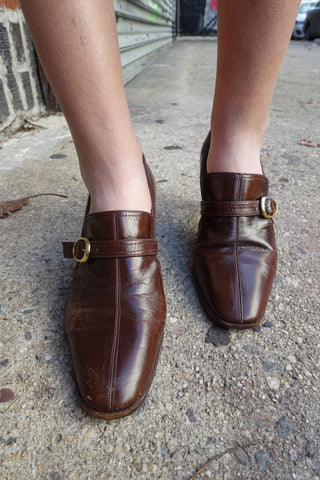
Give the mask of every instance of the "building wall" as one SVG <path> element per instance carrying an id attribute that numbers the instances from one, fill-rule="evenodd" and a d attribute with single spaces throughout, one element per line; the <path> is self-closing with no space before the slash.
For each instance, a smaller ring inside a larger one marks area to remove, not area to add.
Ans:
<path id="1" fill-rule="evenodd" d="M 40 114 L 43 108 L 42 99 L 39 82 L 36 61 L 31 39 L 23 17 L 22 12 L 18 9 L 12 9 L 2 8 L 0 11 L 0 130 L 4 129 L 13 123 L 21 124 L 25 116 L 33 117 Z M 8 5 L 15 6 L 13 1 L 5 1 Z"/>
<path id="2" fill-rule="evenodd" d="M 12 9 L 16 9 L 19 8 L 19 4 L 18 0 L 0 0 L 0 8 L 3 7 Z"/>
<path id="3" fill-rule="evenodd" d="M 30 36 L 17 0 L 0 0 L 0 132 L 9 126 L 21 124 L 24 118 L 30 118 L 38 116 L 45 109 L 43 97 L 47 103 L 49 86 L 43 78 L 43 73 L 40 68 L 41 83 L 40 83 L 36 57 Z M 114 0 L 122 66 L 125 83 L 129 81 L 143 69 L 159 52 L 163 48 L 171 44 L 175 34 L 175 0 Z"/>

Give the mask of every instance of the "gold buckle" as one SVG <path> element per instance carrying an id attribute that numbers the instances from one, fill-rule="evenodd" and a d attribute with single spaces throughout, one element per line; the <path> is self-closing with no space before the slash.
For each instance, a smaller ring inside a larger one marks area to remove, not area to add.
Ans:
<path id="1" fill-rule="evenodd" d="M 261 215 L 265 218 L 269 219 L 274 217 L 277 214 L 278 210 L 278 209 L 276 201 L 269 197 L 265 196 L 262 196 L 260 200 L 260 207 Z M 269 201 L 273 203 L 274 208 L 272 213 L 268 213 L 268 209 L 270 212 L 270 205 L 269 208 L 267 202 Z"/>
<path id="2" fill-rule="evenodd" d="M 75 260 L 80 263 L 86 263 L 89 257 L 91 248 L 90 241 L 85 237 L 80 237 L 79 239 L 74 242 L 72 253 Z M 85 248 L 81 250 L 84 252 L 84 253 L 82 258 L 77 258 L 75 252 L 76 247 L 78 243 L 78 242 L 83 241 L 85 245 Z"/>

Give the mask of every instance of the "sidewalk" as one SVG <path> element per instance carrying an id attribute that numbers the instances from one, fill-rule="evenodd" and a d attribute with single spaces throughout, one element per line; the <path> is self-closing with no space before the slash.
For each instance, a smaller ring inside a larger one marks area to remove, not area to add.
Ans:
<path id="1" fill-rule="evenodd" d="M 5 402 L 5 391 L 0 398 L 1 425 L 0 442 L 0 478 L 7 480 L 128 480 L 250 479 L 295 480 L 320 479 L 319 335 L 320 221 L 319 197 L 320 149 L 299 145 L 301 139 L 320 142 L 319 101 L 320 69 L 320 45 L 301 42 L 291 43 L 279 79 L 272 107 L 270 128 L 262 152 L 262 160 L 271 186 L 270 193 L 279 203 L 280 214 L 275 220 L 279 251 L 278 273 L 263 324 L 254 330 L 242 332 L 222 330 L 212 325 L 200 308 L 190 276 L 191 255 L 199 217 L 199 150 L 208 130 L 215 70 L 216 41 L 176 41 L 173 47 L 126 87 L 135 128 L 158 184 L 157 231 L 168 309 L 163 351 L 153 385 L 143 408 L 128 418 L 106 422 L 86 416 L 78 404 L 71 368 L 70 356 L 63 330 L 63 312 L 66 292 L 73 271 L 73 262 L 62 258 L 61 240 L 71 241 L 79 236 L 86 199 L 71 138 L 62 115 L 44 118 L 35 123 L 44 127 L 14 135 L 0 146 L 0 201 L 46 192 L 65 194 L 68 198 L 45 196 L 31 199 L 28 205 L 0 221 L 1 271 L 0 316 L 0 389 L 10 389 L 14 394 L 14 400 Z M 201 473 L 195 472 L 208 462 Z"/>

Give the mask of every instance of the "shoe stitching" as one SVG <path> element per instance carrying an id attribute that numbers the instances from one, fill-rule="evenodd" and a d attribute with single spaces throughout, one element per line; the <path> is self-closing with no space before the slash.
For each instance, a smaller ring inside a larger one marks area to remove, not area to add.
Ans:
<path id="1" fill-rule="evenodd" d="M 113 412 L 115 409 L 115 396 L 116 392 L 117 374 L 119 351 L 120 330 L 121 324 L 121 286 L 120 259 L 116 257 L 116 266 L 118 282 L 117 303 L 117 312 L 116 323 L 115 342 L 114 359 L 113 363 L 114 365 L 113 369 L 112 388 L 112 399 L 111 408 Z"/>
<path id="2" fill-rule="evenodd" d="M 115 403 L 116 385 L 117 374 L 118 360 L 119 345 L 120 337 L 121 315 L 121 271 L 120 267 L 121 259 L 116 257 L 116 267 L 118 283 L 117 286 L 118 291 L 117 294 L 117 306 L 116 329 L 116 340 L 114 358 L 114 364 L 112 384 L 113 387 L 112 392 L 112 405 L 111 405 L 113 412 L 114 410 Z M 119 228 L 117 223 L 116 231 L 117 239 L 119 239 Z"/>
<path id="3" fill-rule="evenodd" d="M 119 313 L 120 303 L 119 299 L 120 291 L 120 278 L 119 263 L 119 259 L 115 258 L 114 260 L 115 264 L 115 290 L 114 299 L 115 303 L 114 326 L 113 339 L 112 346 L 110 366 L 110 383 L 108 386 L 108 408 L 111 412 L 113 410 L 114 394 L 116 361 L 117 349 L 119 321 Z M 115 236 L 114 240 L 118 240 L 118 224 L 115 216 L 113 216 L 114 236 Z"/>
<path id="4" fill-rule="evenodd" d="M 238 307 L 240 315 L 240 321 L 242 324 L 244 318 L 243 313 L 242 285 L 240 272 L 239 265 L 239 247 L 238 243 L 239 239 L 239 225 L 240 219 L 241 218 L 237 217 L 235 218 L 236 224 L 236 228 L 235 249 L 236 271 L 237 284 L 238 288 Z M 242 182 L 241 178 L 239 178 L 239 182 L 237 182 L 237 199 L 240 200 L 242 192 Z"/>

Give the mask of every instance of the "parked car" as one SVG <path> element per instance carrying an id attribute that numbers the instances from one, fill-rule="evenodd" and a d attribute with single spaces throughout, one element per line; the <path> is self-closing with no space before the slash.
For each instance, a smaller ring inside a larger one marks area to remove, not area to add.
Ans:
<path id="1" fill-rule="evenodd" d="M 315 1 L 302 1 L 300 5 L 295 24 L 292 35 L 292 38 L 297 39 L 301 39 L 305 38 L 304 27 L 304 23 L 307 16 L 308 11 L 317 4 L 317 0 L 313 0 Z"/>
<path id="2" fill-rule="evenodd" d="M 310 10 L 308 11 L 304 24 L 304 28 L 305 38 L 310 41 L 316 38 L 320 37 L 320 1 L 318 1 L 314 7 Z"/>

